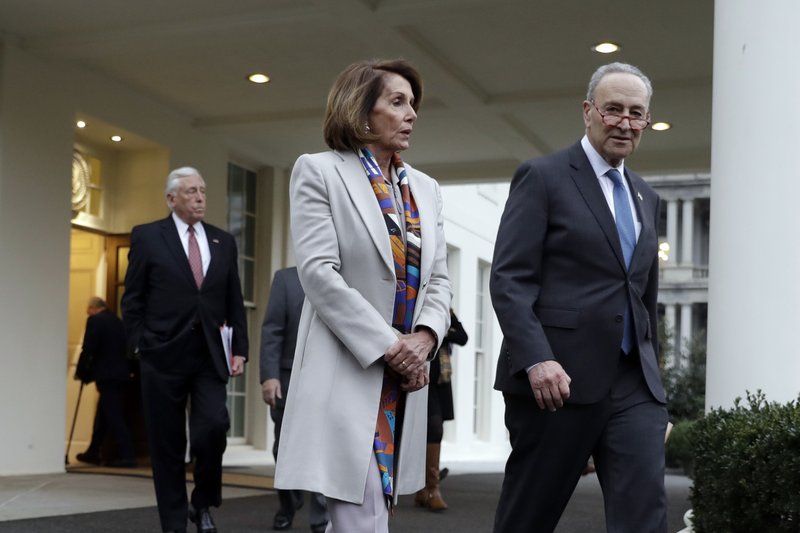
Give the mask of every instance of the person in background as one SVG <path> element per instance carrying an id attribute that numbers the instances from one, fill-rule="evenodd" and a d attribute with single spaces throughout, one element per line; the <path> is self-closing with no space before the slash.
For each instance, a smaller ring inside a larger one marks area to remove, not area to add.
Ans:
<path id="1" fill-rule="evenodd" d="M 331 518 L 326 533 L 388 532 L 388 516 L 399 495 L 413 493 L 423 486 L 427 407 L 428 361 L 434 357 L 448 327 L 451 293 L 447 271 L 441 197 L 438 183 L 401 160 L 400 153 L 408 148 L 422 97 L 422 82 L 417 70 L 404 60 L 373 60 L 352 64 L 339 75 L 329 93 L 323 135 L 331 151 L 301 156 L 293 167 L 290 189 L 292 235 L 299 276 L 306 295 L 283 422 L 276 469 L 275 486 L 282 489 L 302 489 L 325 494 Z"/>
<path id="2" fill-rule="evenodd" d="M 126 386 L 130 379 L 125 331 L 122 322 L 115 313 L 108 309 L 105 301 L 99 297 L 95 296 L 89 299 L 87 309 L 88 314 L 81 353 L 76 371 L 76 379 L 80 379 L 84 384 L 94 381 L 99 395 L 91 440 L 87 450 L 75 456 L 79 461 L 92 464 L 106 464 L 113 467 L 136 467 L 135 451 L 132 436 L 124 415 L 123 400 Z M 116 444 L 116 458 L 103 458 L 101 452 L 106 435 L 109 430 Z"/>
<path id="3" fill-rule="evenodd" d="M 468 340 L 468 336 L 452 308 L 450 308 L 450 326 L 440 348 L 436 358 L 431 361 L 430 370 L 430 380 L 428 398 L 428 415 L 426 469 L 426 486 L 415 494 L 415 504 L 436 511 L 446 510 L 448 507 L 441 494 L 440 485 L 440 471 L 439 467 L 441 444 L 443 436 L 443 421 L 454 419 L 454 411 L 452 387 L 451 383 L 452 369 L 451 359 L 453 343 L 464 347 Z"/>
<path id="4" fill-rule="evenodd" d="M 667 421 L 665 392 L 659 377 L 657 327 L 659 197 L 652 188 L 627 166 L 627 158 L 635 151 L 650 120 L 651 81 L 636 67 L 622 63 L 600 66 L 591 77 L 582 107 L 585 136 L 565 150 L 523 163 L 516 171 L 498 231 L 490 280 L 491 299 L 504 336 L 494 386 L 503 393 L 511 447 L 495 521 L 495 533 L 550 533 L 556 527 L 591 454 L 604 496 L 607 531 L 617 533 L 665 533 L 667 528 L 664 477 L 664 439 Z"/>
<path id="5" fill-rule="evenodd" d="M 298 275 L 296 266 L 279 270 L 275 273 L 261 330 L 260 377 L 263 399 L 270 407 L 271 417 L 274 423 L 274 436 L 273 455 L 277 458 L 286 396 L 290 383 L 292 366 L 297 339 L 297 332 L 304 300 L 304 294 Z M 291 528 L 295 512 L 303 504 L 304 496 L 302 491 L 277 489 L 280 508 L 273 517 L 273 530 L 285 530 Z M 324 496 L 318 493 L 310 493 L 310 525 L 313 533 L 323 533 L 329 520 Z"/>
<path id="6" fill-rule="evenodd" d="M 247 327 L 238 271 L 238 255 L 234 238 L 226 232 L 203 221 L 206 207 L 206 184 L 199 172 L 190 166 L 170 171 L 166 184 L 166 202 L 172 213 L 166 218 L 133 228 L 122 304 L 123 318 L 131 347 L 140 357 L 142 396 L 160 520 L 163 531 L 186 531 L 187 517 L 196 524 L 199 533 L 213 533 L 218 530 L 208 508 L 221 505 L 222 457 L 226 447 L 229 424 L 226 387 L 229 377 L 242 375 L 248 351 Z M 185 470 L 187 401 L 190 401 L 189 431 L 194 465 L 194 487 L 188 507 Z M 232 327 L 229 359 L 221 335 L 222 326 Z"/>

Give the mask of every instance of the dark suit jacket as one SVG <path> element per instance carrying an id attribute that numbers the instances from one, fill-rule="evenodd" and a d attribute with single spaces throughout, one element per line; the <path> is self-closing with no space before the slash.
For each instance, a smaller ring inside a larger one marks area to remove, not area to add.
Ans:
<path id="1" fill-rule="evenodd" d="M 260 383 L 270 378 L 281 379 L 284 396 L 288 388 L 288 375 L 292 368 L 297 338 L 297 333 L 305 295 L 299 279 L 296 266 L 276 271 L 271 288 L 267 308 L 262 326 L 260 360 Z"/>
<path id="2" fill-rule="evenodd" d="M 495 388 L 507 393 L 533 396 L 525 370 L 532 365 L 547 360 L 557 360 L 572 379 L 570 403 L 593 403 L 605 397 L 610 389 L 617 369 L 627 299 L 631 300 L 638 350 L 644 375 L 651 392 L 659 402 L 666 401 L 657 366 L 657 289 L 658 285 L 657 228 L 659 217 L 659 197 L 638 175 L 625 170 L 642 227 L 629 271 L 626 270 L 615 222 L 591 165 L 580 144 L 576 143 L 566 150 L 522 164 L 515 173 L 496 242 L 490 285 L 492 300 L 504 337 L 497 369 Z"/>
<path id="3" fill-rule="evenodd" d="M 233 354 L 247 357 L 248 350 L 247 329 L 237 265 L 237 251 L 235 241 L 231 235 L 212 225 L 203 223 L 211 254 L 210 263 L 201 289 L 197 289 L 186 254 L 182 246 L 172 215 L 164 219 L 135 227 L 132 231 L 128 265 L 122 302 L 123 318 L 131 347 L 158 369 L 180 369 L 185 345 L 193 327 L 202 327 L 215 369 L 225 382 L 229 377 L 220 335 L 220 328 L 224 323 L 233 328 Z"/>
<path id="4" fill-rule="evenodd" d="M 129 377 L 129 370 L 127 356 L 125 331 L 121 320 L 112 312 L 106 309 L 87 318 L 86 326 L 80 359 L 83 365 L 88 367 L 89 376 L 79 376 L 84 382 L 95 381 L 127 381 Z"/>

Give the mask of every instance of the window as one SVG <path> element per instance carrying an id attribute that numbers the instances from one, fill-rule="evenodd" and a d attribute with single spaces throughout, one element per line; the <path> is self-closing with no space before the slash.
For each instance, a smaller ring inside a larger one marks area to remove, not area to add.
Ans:
<path id="1" fill-rule="evenodd" d="M 487 391 L 490 389 L 488 368 L 491 343 L 489 329 L 491 322 L 491 314 L 488 285 L 489 281 L 490 265 L 482 260 L 478 262 L 477 276 L 475 318 L 475 352 L 473 410 L 473 432 L 480 438 L 489 438 L 488 403 L 489 399 Z"/>
<path id="2" fill-rule="evenodd" d="M 228 230 L 235 238 L 239 255 L 239 272 L 241 279 L 244 298 L 246 305 L 250 307 L 255 307 L 255 255 L 256 241 L 255 237 L 256 219 L 256 173 L 231 163 L 228 166 L 228 200 L 229 204 L 228 217 Z"/>
<path id="3" fill-rule="evenodd" d="M 235 238 L 239 254 L 238 263 L 245 306 L 251 309 L 255 307 L 255 268 L 256 240 L 255 236 L 256 220 L 256 173 L 237 165 L 229 163 L 228 168 L 228 230 Z M 246 437 L 246 369 L 245 374 L 229 381 L 227 388 L 227 405 L 231 422 L 228 438 L 242 440 Z"/>

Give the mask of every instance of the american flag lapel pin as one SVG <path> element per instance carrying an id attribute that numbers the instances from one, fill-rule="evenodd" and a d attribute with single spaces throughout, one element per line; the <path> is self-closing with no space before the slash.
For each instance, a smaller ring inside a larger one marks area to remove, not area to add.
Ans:
<path id="1" fill-rule="evenodd" d="M 212 242 L 216 244 L 219 244 L 219 240 L 215 238 L 212 238 Z M 640 198 L 641 200 L 641 195 Z"/>

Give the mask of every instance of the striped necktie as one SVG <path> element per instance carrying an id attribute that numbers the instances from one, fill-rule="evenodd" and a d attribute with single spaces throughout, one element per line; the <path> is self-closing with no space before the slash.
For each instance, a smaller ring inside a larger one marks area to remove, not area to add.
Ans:
<path id="1" fill-rule="evenodd" d="M 613 199 L 616 223 L 626 268 L 629 268 L 636 244 L 636 233 L 628 195 L 622 181 L 622 177 L 618 170 L 611 169 L 605 173 L 614 182 Z M 634 338 L 632 311 L 629 298 L 625 312 L 623 337 L 621 347 L 626 354 L 630 352 L 635 343 Z"/>
<path id="2" fill-rule="evenodd" d="M 188 231 L 188 258 L 191 269 L 198 289 L 201 288 L 204 278 L 201 255 L 198 243 L 195 234 L 195 230 L 193 226 L 189 226 Z"/>

